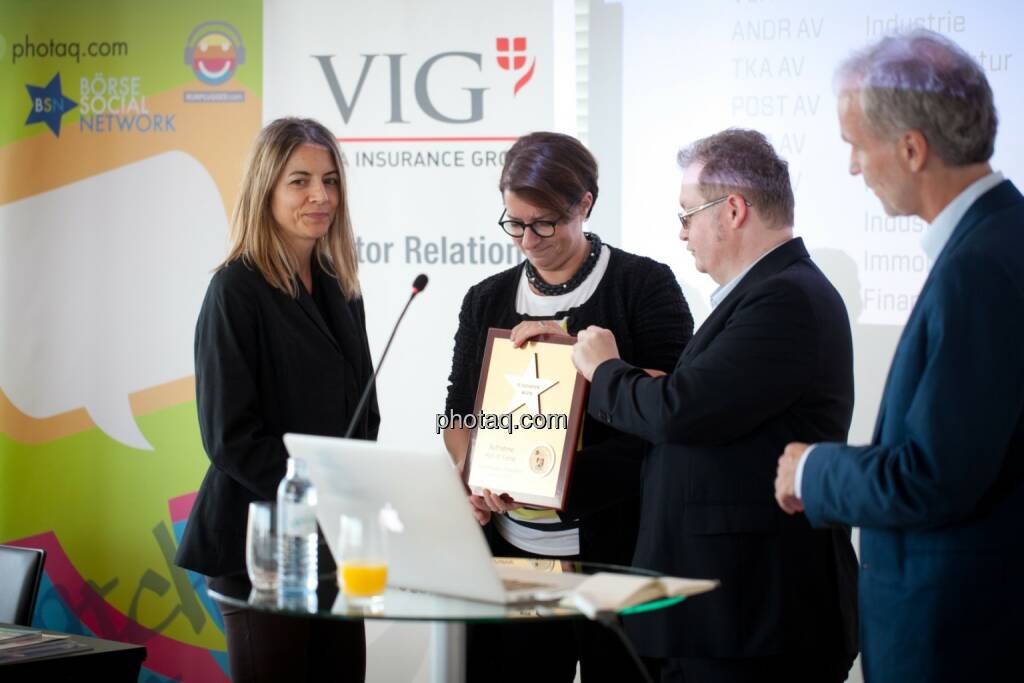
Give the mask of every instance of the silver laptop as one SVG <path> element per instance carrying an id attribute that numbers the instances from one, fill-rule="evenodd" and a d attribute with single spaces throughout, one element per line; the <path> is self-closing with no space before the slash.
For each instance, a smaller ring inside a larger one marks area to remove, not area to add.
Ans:
<path id="1" fill-rule="evenodd" d="M 333 555 L 338 558 L 339 515 L 355 506 L 388 510 L 388 585 L 493 603 L 513 604 L 558 600 L 587 578 L 579 574 L 532 569 L 524 563 L 495 565 L 482 531 L 471 511 L 460 476 L 446 454 L 439 452 L 414 452 L 365 441 L 286 433 L 284 443 L 291 456 L 307 461 L 318 496 L 317 517 Z M 557 570 L 558 561 L 547 565 Z"/>

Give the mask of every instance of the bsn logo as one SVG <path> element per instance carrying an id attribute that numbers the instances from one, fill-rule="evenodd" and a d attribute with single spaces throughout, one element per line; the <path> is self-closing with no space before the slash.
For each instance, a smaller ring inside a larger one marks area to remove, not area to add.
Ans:
<path id="1" fill-rule="evenodd" d="M 43 122 L 57 138 L 60 134 L 62 117 L 66 113 L 77 107 L 78 103 L 67 98 L 62 92 L 60 75 L 58 71 L 46 86 L 25 85 L 32 104 L 25 125 L 29 125 L 39 122 Z"/>
<path id="2" fill-rule="evenodd" d="M 402 91 L 404 60 L 408 53 L 386 53 L 382 54 L 363 54 L 361 68 L 354 87 L 344 89 L 339 81 L 333 62 L 334 55 L 311 55 L 319 64 L 344 122 L 348 124 L 356 107 L 372 68 L 378 57 L 384 57 L 387 62 L 389 117 L 385 123 L 410 123 L 403 115 Z M 479 71 L 483 71 L 483 54 L 475 52 L 448 51 L 435 54 L 426 59 L 417 69 L 413 83 L 413 91 L 416 103 L 423 114 L 436 121 L 451 124 L 467 124 L 481 121 L 484 115 L 484 94 L 488 87 L 461 87 L 468 95 L 468 106 L 459 111 L 441 111 L 431 96 L 429 84 L 431 70 L 442 61 L 453 60 L 471 63 Z M 514 39 L 514 48 L 510 50 L 508 38 L 499 38 L 496 42 L 499 53 L 506 53 L 498 57 L 498 65 L 503 70 L 512 72 L 520 70 L 526 63 L 525 49 L 526 38 Z M 514 89 L 514 95 L 532 78 L 536 61 L 534 58 L 527 73 L 519 78 Z M 508 58 L 510 52 L 514 59 L 514 64 L 510 64 Z M 379 73 L 382 69 L 378 68 L 373 73 Z M 352 94 L 346 96 L 346 90 Z"/>

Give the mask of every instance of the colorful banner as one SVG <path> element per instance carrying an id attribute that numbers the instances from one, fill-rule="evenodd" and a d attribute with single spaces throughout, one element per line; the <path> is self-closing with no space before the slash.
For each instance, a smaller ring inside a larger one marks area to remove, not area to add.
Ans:
<path id="1" fill-rule="evenodd" d="M 219 2 L 137 3 L 121 0 L 97 3 L 51 0 L 3 4 L 0 16 L 0 232 L 0 542 L 47 549 L 46 573 L 33 625 L 146 645 L 145 680 L 228 680 L 222 627 L 199 579 L 172 565 L 174 552 L 207 460 L 199 439 L 194 396 L 192 341 L 196 317 L 211 271 L 225 254 L 227 226 L 245 156 L 262 119 L 262 3 L 258 0 Z"/>

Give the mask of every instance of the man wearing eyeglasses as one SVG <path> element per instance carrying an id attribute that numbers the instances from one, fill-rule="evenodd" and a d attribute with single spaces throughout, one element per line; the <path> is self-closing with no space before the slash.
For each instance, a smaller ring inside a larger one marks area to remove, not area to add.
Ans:
<path id="1" fill-rule="evenodd" d="M 846 307 L 829 281 L 811 261 L 801 239 L 793 236 L 794 201 L 786 162 L 779 158 L 762 133 L 734 128 L 695 142 L 678 155 L 683 171 L 680 238 L 694 256 L 696 267 L 720 286 L 711 296 L 712 313 L 693 337 L 670 375 L 656 378 L 621 360 L 613 333 L 593 326 L 579 332 L 573 360 L 590 382 L 589 414 L 618 430 L 640 436 L 654 445 L 645 458 L 641 525 L 633 564 L 670 575 L 720 579 L 719 589 L 678 606 L 629 619 L 626 625 L 654 674 L 664 681 L 801 681 L 823 683 L 843 681 L 856 653 L 856 564 L 847 529 L 813 530 L 803 517 L 788 517 L 774 504 L 773 483 L 779 448 L 802 434 L 846 436 L 851 421 L 853 401 L 852 346 Z"/>

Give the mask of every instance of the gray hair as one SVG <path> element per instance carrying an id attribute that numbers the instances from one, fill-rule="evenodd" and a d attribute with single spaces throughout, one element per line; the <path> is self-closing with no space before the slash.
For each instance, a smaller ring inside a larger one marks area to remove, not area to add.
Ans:
<path id="1" fill-rule="evenodd" d="M 890 36 L 853 54 L 837 69 L 835 83 L 838 91 L 859 91 L 860 104 L 870 128 L 883 137 L 894 137 L 908 130 L 918 130 L 938 156 L 948 165 L 957 166 L 986 162 L 992 157 L 998 122 L 991 89 L 981 66 L 961 48 L 944 36 L 923 28 L 905 34 Z"/>
<path id="2" fill-rule="evenodd" d="M 696 141 L 679 152 L 677 159 L 681 168 L 685 169 L 693 163 L 704 164 L 698 180 L 699 189 L 704 198 L 715 199 L 725 194 L 734 193 L 740 194 L 750 202 L 769 227 L 778 228 L 792 227 L 794 220 L 794 199 L 787 162 L 779 156 L 763 134 L 755 130 L 731 128 Z"/>

